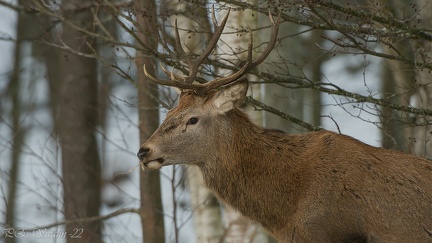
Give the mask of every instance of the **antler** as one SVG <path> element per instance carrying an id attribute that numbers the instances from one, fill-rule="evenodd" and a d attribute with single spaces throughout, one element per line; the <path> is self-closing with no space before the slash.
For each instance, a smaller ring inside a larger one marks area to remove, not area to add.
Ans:
<path id="1" fill-rule="evenodd" d="M 206 93 L 211 90 L 235 81 L 252 69 L 264 61 L 271 52 L 276 44 L 281 15 L 279 14 L 276 23 L 274 20 L 269 9 L 269 16 L 272 27 L 271 36 L 267 46 L 257 59 L 252 62 L 253 37 L 251 31 L 249 35 L 249 41 L 247 54 L 247 58 L 242 68 L 236 72 L 226 77 L 218 78 L 203 84 L 193 83 L 197 75 L 199 67 L 210 54 L 215 47 L 222 33 L 228 18 L 230 12 L 230 8 L 219 26 L 217 23 L 213 5 L 212 10 L 212 20 L 215 27 L 215 31 L 207 47 L 199 57 L 192 59 L 184 50 L 181 45 L 179 33 L 176 19 L 175 24 L 175 38 L 176 36 L 175 48 L 181 59 L 183 59 L 189 68 L 189 75 L 185 77 L 173 74 L 173 70 L 170 72 L 164 68 L 162 64 L 161 65 L 162 70 L 172 79 L 168 80 L 163 80 L 155 78 L 148 73 L 145 66 L 143 68 L 144 74 L 153 81 L 161 85 L 172 86 L 182 89 L 191 89 L 201 95 Z"/>

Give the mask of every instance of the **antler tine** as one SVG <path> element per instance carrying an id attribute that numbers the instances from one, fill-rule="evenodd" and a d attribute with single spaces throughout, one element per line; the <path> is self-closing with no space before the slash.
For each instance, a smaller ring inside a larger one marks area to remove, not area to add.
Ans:
<path id="1" fill-rule="evenodd" d="M 180 39 L 179 31 L 178 29 L 177 20 L 175 20 L 175 46 L 176 50 L 182 59 L 185 61 L 189 68 L 189 75 L 181 79 L 187 83 L 193 83 L 197 75 L 199 67 L 202 63 L 210 54 L 216 45 L 222 33 L 228 19 L 230 13 L 230 9 L 228 9 L 228 13 L 225 16 L 220 25 L 218 25 L 215 17 L 214 10 L 214 5 L 212 8 L 212 20 L 215 27 L 215 31 L 207 47 L 202 54 L 198 57 L 194 59 L 190 58 L 190 57 L 184 50 L 181 44 Z"/>
<path id="2" fill-rule="evenodd" d="M 210 82 L 204 84 L 205 87 L 202 92 L 207 92 L 213 89 L 230 83 L 235 81 L 246 73 L 253 68 L 264 61 L 271 52 L 276 44 L 281 14 L 279 13 L 277 21 L 275 22 L 269 10 L 269 16 L 272 26 L 272 30 L 270 39 L 266 48 L 256 60 L 252 61 L 253 37 L 252 32 L 249 33 L 249 42 L 246 62 L 240 70 L 234 73 L 229 76 L 213 80 Z"/>
<path id="3" fill-rule="evenodd" d="M 218 25 L 216 19 L 214 11 L 214 4 L 212 7 L 212 20 L 215 27 L 215 30 L 211 39 L 207 47 L 204 51 L 199 57 L 195 59 L 195 64 L 201 64 L 205 58 L 206 59 L 208 57 L 216 45 L 223 31 L 229 16 L 230 12 L 231 9 L 229 8 L 227 13 L 222 21 L 220 25 Z"/>
<path id="4" fill-rule="evenodd" d="M 175 33 L 175 48 L 177 52 L 180 56 L 180 58 L 185 60 L 185 62 L 189 65 L 191 64 L 191 60 L 187 54 L 184 50 L 181 44 L 180 40 L 180 36 L 178 28 L 177 19 L 175 19 L 175 29 L 174 27 Z"/>
<path id="5" fill-rule="evenodd" d="M 246 73 L 250 68 L 252 61 L 253 38 L 253 37 L 252 33 L 250 30 L 249 37 L 249 41 L 247 54 L 247 58 L 242 68 L 236 72 L 226 77 L 219 78 L 211 81 L 204 84 L 205 88 L 202 92 L 206 92 L 218 87 L 225 85 L 234 81 L 235 81 Z"/>
<path id="6" fill-rule="evenodd" d="M 215 17 L 214 10 L 214 5 L 212 8 L 212 20 L 215 27 L 215 30 L 210 41 L 209 42 L 206 48 L 200 56 L 195 59 L 191 61 L 191 65 L 189 66 L 190 70 L 190 75 L 186 78 L 186 82 L 192 83 L 195 79 L 198 72 L 198 69 L 204 60 L 210 55 L 212 51 L 215 47 L 223 31 L 228 19 L 230 12 L 230 8 L 229 8 L 227 13 L 222 21 L 220 25 L 218 25 Z"/>
<path id="7" fill-rule="evenodd" d="M 202 89 L 202 85 L 200 84 L 192 84 L 186 83 L 176 79 L 166 80 L 158 79 L 154 77 L 150 74 L 148 72 L 145 65 L 143 65 L 143 71 L 146 77 L 153 81 L 154 82 L 161 85 L 168 86 L 176 87 L 182 89 L 200 90 Z M 166 71 L 169 72 L 164 68 L 162 69 Z M 177 75 L 172 74 L 175 76 L 173 77 L 177 76 Z"/>
<path id="8" fill-rule="evenodd" d="M 171 80 L 175 80 L 182 81 L 183 79 L 183 77 L 179 75 L 176 75 L 173 73 L 174 67 L 172 67 L 171 71 L 166 70 L 166 69 L 162 64 L 161 62 L 160 65 L 160 66 L 163 72 L 169 76 L 170 76 Z"/>
<path id="9" fill-rule="evenodd" d="M 270 10 L 269 11 L 269 17 L 272 27 L 271 36 L 269 41 L 266 47 L 259 57 L 252 62 L 248 70 L 249 70 L 255 67 L 259 64 L 263 62 L 271 52 L 273 49 L 276 43 L 278 35 L 278 31 L 280 23 L 281 17 L 281 13 L 278 14 L 278 17 L 276 23 L 274 20 Z"/>

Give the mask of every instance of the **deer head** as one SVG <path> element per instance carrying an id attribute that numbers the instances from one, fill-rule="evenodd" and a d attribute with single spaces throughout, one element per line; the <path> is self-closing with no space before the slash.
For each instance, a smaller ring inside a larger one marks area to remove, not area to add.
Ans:
<path id="1" fill-rule="evenodd" d="M 203 163 L 210 160 L 207 156 L 215 156 L 209 151 L 216 151 L 218 133 L 223 129 L 229 129 L 228 113 L 239 106 L 246 94 L 248 87 L 247 79 L 243 78 L 217 92 L 211 92 L 204 96 L 200 96 L 192 91 L 182 92 L 178 106 L 168 112 L 166 119 L 157 130 L 140 149 L 138 153 L 139 160 L 142 160 L 145 166 L 150 169 L 157 169 L 164 165 L 181 164 L 196 164 Z"/>
<path id="2" fill-rule="evenodd" d="M 211 133 L 227 129 L 227 124 L 223 117 L 239 106 L 246 95 L 248 87 L 248 81 L 244 75 L 253 68 L 265 60 L 275 46 L 280 20 L 280 15 L 275 22 L 269 11 L 272 28 L 270 40 L 266 48 L 257 59 L 252 60 L 253 39 L 251 33 L 247 52 L 248 54 L 243 66 L 236 72 L 226 77 L 218 78 L 202 84 L 194 82 L 197 76 L 199 67 L 210 54 L 218 42 L 228 18 L 230 9 L 219 26 L 216 20 L 213 8 L 212 17 L 215 31 L 207 47 L 199 57 L 193 58 L 185 53 L 180 42 L 177 20 L 175 24 L 175 33 L 176 39 L 175 48 L 179 56 L 189 66 L 189 75 L 185 77 L 173 74 L 161 66 L 163 71 L 169 76 L 169 80 L 158 79 L 149 74 L 144 65 L 143 70 L 147 77 L 158 84 L 176 87 L 182 90 L 177 107 L 168 112 L 166 119 L 146 143 L 142 146 L 137 155 L 147 169 L 157 169 L 164 165 L 201 163 L 207 159 L 202 156 L 213 156 L 207 152 L 216 145 L 210 141 Z"/>

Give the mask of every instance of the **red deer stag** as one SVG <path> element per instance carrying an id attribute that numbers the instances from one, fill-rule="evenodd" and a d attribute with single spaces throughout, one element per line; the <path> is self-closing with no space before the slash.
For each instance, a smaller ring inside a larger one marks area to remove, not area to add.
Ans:
<path id="1" fill-rule="evenodd" d="M 432 162 L 404 153 L 370 146 L 347 136 L 327 131 L 312 132 L 304 135 L 290 135 L 260 127 L 252 123 L 244 113 L 238 109 L 248 90 L 248 82 L 244 75 L 267 57 L 275 45 L 280 19 L 275 22 L 272 17 L 272 32 L 268 46 L 256 60 L 252 62 L 252 37 L 249 44 L 247 61 L 239 71 L 227 77 L 219 78 L 203 84 L 192 83 L 197 77 L 198 68 L 211 52 L 220 37 L 229 14 L 229 11 L 221 23 L 217 24 L 213 13 L 215 32 L 206 50 L 197 58 L 192 58 L 182 49 L 176 24 L 176 50 L 190 68 L 190 73 L 186 78 L 163 69 L 172 79 L 160 80 L 150 75 L 144 70 L 147 77 L 159 84 L 178 87 L 182 90 L 178 105 L 168 113 L 164 122 L 142 146 L 137 154 L 146 169 L 158 169 L 163 166 L 179 164 L 196 165 L 201 169 L 206 184 L 219 198 L 251 219 L 260 223 L 281 242 L 428 242 L 432 242 Z"/>

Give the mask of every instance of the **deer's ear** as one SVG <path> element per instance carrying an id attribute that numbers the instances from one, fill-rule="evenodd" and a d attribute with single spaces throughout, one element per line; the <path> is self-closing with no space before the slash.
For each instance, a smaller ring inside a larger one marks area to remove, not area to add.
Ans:
<path id="1" fill-rule="evenodd" d="M 233 83 L 222 88 L 221 90 L 217 91 L 211 99 L 211 101 L 216 108 L 223 113 L 240 106 L 246 95 L 248 88 L 248 81 L 246 77 L 244 77 Z"/>

